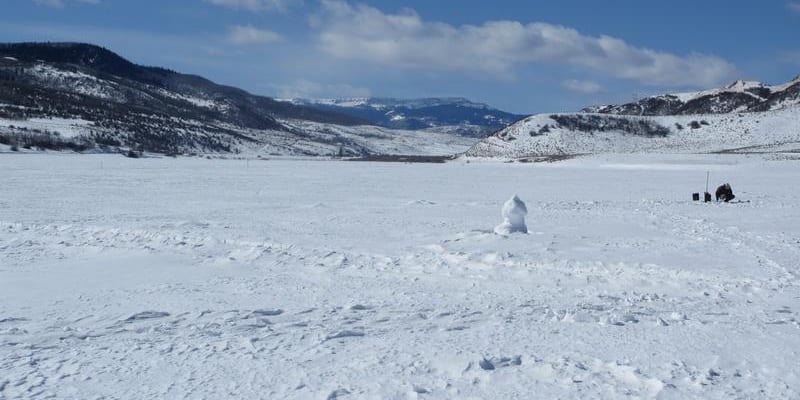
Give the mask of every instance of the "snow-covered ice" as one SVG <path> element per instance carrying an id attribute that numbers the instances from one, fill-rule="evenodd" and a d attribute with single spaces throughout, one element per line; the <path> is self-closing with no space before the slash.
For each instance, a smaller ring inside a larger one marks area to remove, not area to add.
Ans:
<path id="1" fill-rule="evenodd" d="M 307 399 L 580 398 L 799 398 L 800 380 L 797 363 L 800 346 L 800 207 L 800 162 L 743 155 L 603 155 L 550 164 L 450 163 L 441 165 L 373 164 L 326 161 L 237 161 L 190 159 L 129 159 L 118 156 L 7 154 L 0 156 L 4 179 L 0 188 L 0 398 L 271 398 Z M 487 229 L 497 223 L 497 207 L 517 192 L 535 219 L 528 235 L 499 236 Z M 737 189 L 737 201 L 730 204 L 691 202 L 691 193 L 703 190 L 708 170 L 713 184 L 731 182 Z"/>

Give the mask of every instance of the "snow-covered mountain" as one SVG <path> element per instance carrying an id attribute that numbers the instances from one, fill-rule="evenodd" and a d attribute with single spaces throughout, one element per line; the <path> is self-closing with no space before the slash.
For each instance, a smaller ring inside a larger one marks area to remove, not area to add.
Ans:
<path id="1" fill-rule="evenodd" d="M 442 132 L 436 133 L 393 130 L 369 125 L 368 120 L 340 113 L 254 95 L 237 88 L 219 85 L 201 77 L 183 74 L 161 68 L 139 66 L 106 49 L 88 44 L 68 43 L 22 43 L 18 44 L 0 44 L 0 143 L 15 147 L 86 150 L 132 148 L 167 154 L 194 153 L 244 153 L 258 155 L 363 155 L 387 152 L 403 154 L 450 154 L 467 149 L 475 140 Z"/>
<path id="2" fill-rule="evenodd" d="M 525 117 L 496 109 L 485 104 L 473 102 L 467 99 L 457 98 L 428 98 L 407 100 L 390 98 L 357 98 L 335 99 L 292 99 L 287 101 L 297 105 L 309 106 L 324 111 L 333 112 L 368 121 L 372 124 L 389 128 L 419 130 L 431 130 L 473 137 L 485 137 Z"/>
<path id="3" fill-rule="evenodd" d="M 643 115 L 648 116 L 671 115 L 720 114 L 735 112 L 752 112 L 778 110 L 800 104 L 800 76 L 789 82 L 778 85 L 768 85 L 760 82 L 748 81 L 737 81 L 723 88 L 694 92 L 668 94 L 646 97 L 636 102 L 620 105 L 607 105 L 588 107 L 582 111 L 589 113 L 598 113 L 624 115 Z"/>
<path id="4" fill-rule="evenodd" d="M 605 153 L 639 153 L 658 152 L 667 153 L 742 152 L 800 152 L 800 77 L 786 84 L 773 86 L 752 82 L 739 81 L 724 88 L 693 93 L 673 94 L 645 98 L 635 103 L 588 108 L 579 113 L 547 114 L 532 116 L 520 121 L 473 146 L 465 155 L 473 157 L 521 158 L 545 156 Z"/>

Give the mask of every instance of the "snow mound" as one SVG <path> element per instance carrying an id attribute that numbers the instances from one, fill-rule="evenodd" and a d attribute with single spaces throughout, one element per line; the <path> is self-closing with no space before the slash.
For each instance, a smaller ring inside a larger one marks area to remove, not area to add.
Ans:
<path id="1" fill-rule="evenodd" d="M 515 233 L 528 233 L 527 227 L 525 222 L 525 218 L 527 214 L 527 208 L 525 204 L 518 196 L 515 195 L 505 203 L 501 212 L 504 221 L 494 229 L 495 233 L 502 235 L 509 235 Z"/>

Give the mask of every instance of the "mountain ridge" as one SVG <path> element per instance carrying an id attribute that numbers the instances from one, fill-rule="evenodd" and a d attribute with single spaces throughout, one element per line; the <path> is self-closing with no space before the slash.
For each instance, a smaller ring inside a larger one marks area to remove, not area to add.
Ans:
<path id="1" fill-rule="evenodd" d="M 284 101 L 316 108 L 321 110 L 345 114 L 357 118 L 365 119 L 378 126 L 397 129 L 426 130 L 445 130 L 466 136 L 477 137 L 485 137 L 525 117 L 526 116 L 506 112 L 482 103 L 474 102 L 462 97 L 435 97 L 411 99 L 402 99 L 386 97 L 357 97 L 351 98 L 317 99 L 289 99 Z"/>
<path id="2" fill-rule="evenodd" d="M 722 114 L 736 112 L 754 112 L 774 110 L 800 103 L 800 75 L 789 82 L 777 85 L 769 85 L 761 82 L 738 80 L 722 88 L 694 92 L 676 93 L 671 93 L 645 97 L 635 102 L 617 105 L 603 105 L 584 108 L 581 112 L 606 114 L 652 116 L 716 114 Z"/>
<path id="3" fill-rule="evenodd" d="M 800 77 L 780 85 L 766 85 L 759 82 L 738 81 L 721 88 L 696 92 L 650 96 L 629 104 L 588 107 L 577 113 L 541 114 L 528 117 L 500 131 L 476 144 L 465 153 L 466 157 L 523 159 L 530 157 L 567 156 L 579 154 L 676 152 L 681 153 L 724 152 L 800 153 Z"/>
<path id="4" fill-rule="evenodd" d="M 454 153 L 474 142 L 459 139 L 451 140 L 447 133 L 415 133 L 369 126 L 370 121 L 348 115 L 280 101 L 264 96 L 253 95 L 241 89 L 218 84 L 197 75 L 182 74 L 165 68 L 138 65 L 105 48 L 85 43 L 0 43 L 0 144 L 13 147 L 91 149 L 133 149 L 164 154 L 201 153 L 246 153 L 262 155 L 361 155 L 393 151 L 404 153 L 445 152 L 451 144 Z"/>

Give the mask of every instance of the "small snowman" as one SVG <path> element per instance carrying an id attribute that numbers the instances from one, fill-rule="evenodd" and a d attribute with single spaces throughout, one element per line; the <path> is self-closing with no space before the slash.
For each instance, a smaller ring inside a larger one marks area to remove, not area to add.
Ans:
<path id="1" fill-rule="evenodd" d="M 525 222 L 525 218 L 527 214 L 527 209 L 525 203 L 515 195 L 503 205 L 501 214 L 504 219 L 503 223 L 494 228 L 494 233 L 501 235 L 509 235 L 515 233 L 528 233 L 527 227 Z"/>

